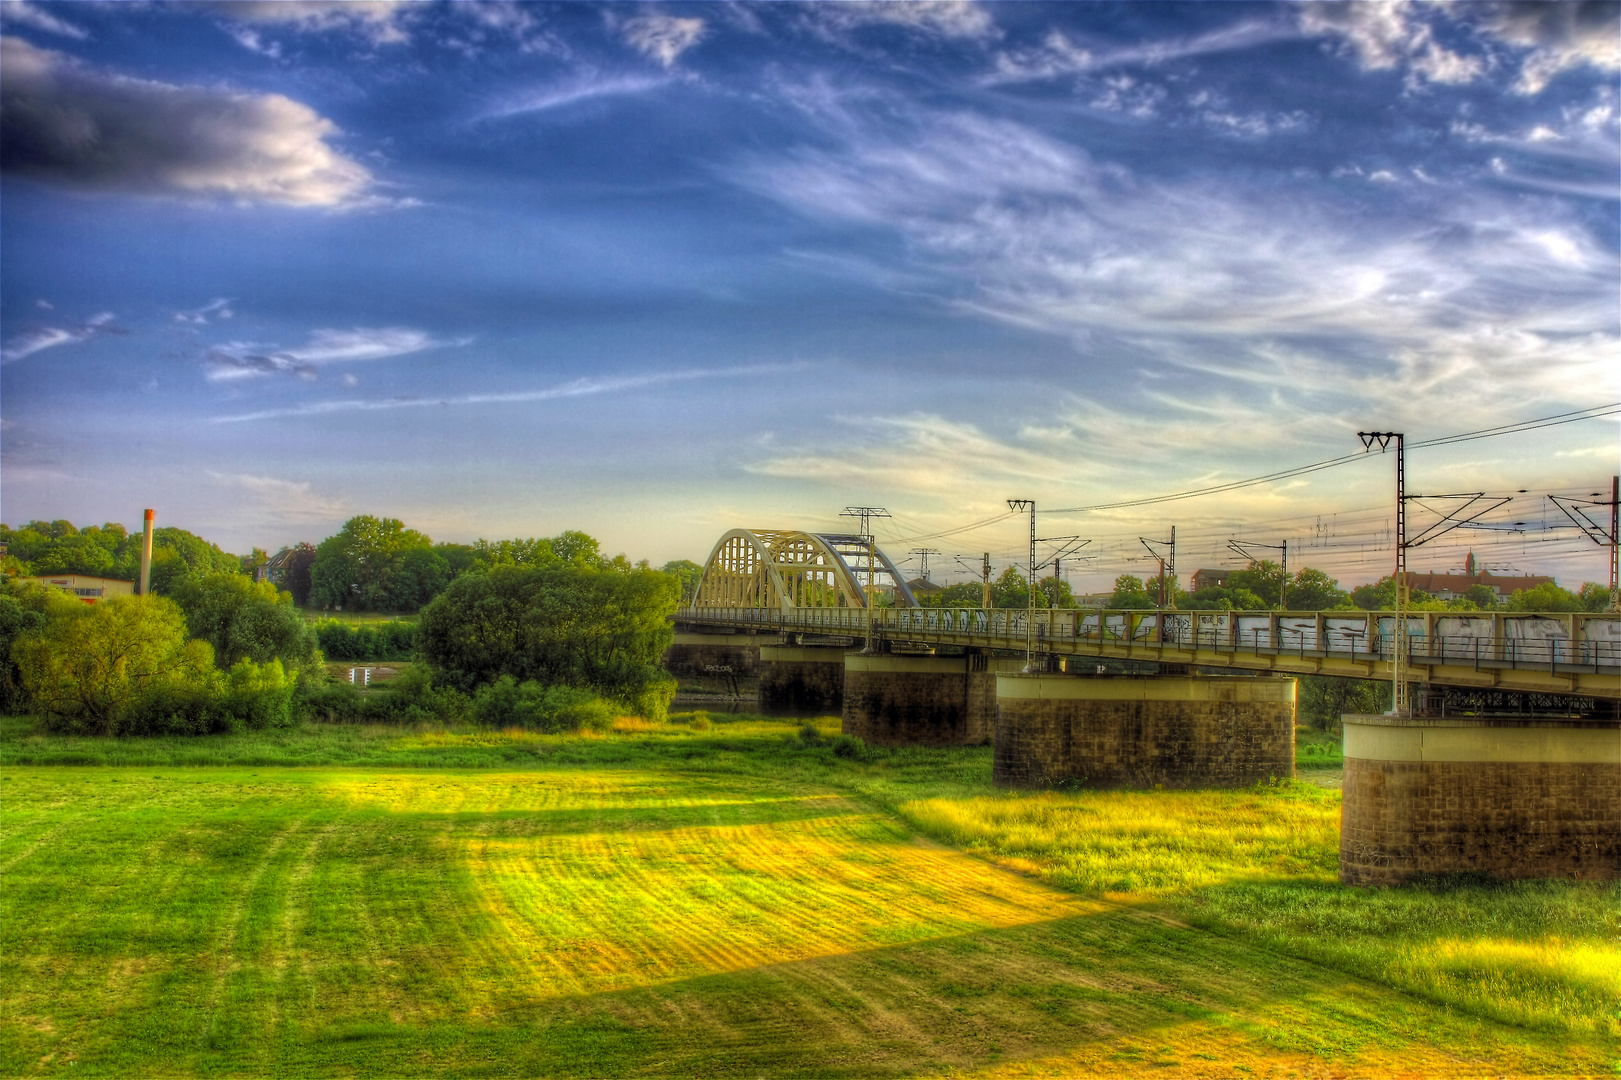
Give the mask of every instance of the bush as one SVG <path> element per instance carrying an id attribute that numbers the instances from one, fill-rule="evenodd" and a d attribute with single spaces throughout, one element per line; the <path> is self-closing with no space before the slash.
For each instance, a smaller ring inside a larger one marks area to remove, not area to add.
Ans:
<path id="1" fill-rule="evenodd" d="M 581 729 L 604 730 L 612 725 L 618 712 L 609 704 L 590 692 L 566 687 L 545 687 L 533 679 L 520 683 L 508 675 L 503 675 L 493 683 L 480 688 L 473 700 L 473 710 L 479 721 L 489 727 L 502 728 L 515 727 L 551 733 Z"/>
<path id="2" fill-rule="evenodd" d="M 292 606 L 290 594 L 280 592 L 270 583 L 256 583 L 242 574 L 213 573 L 190 576 L 176 583 L 171 596 L 184 612 L 190 636 L 210 642 L 217 665 L 228 670 L 245 658 L 261 665 L 277 660 L 295 672 L 314 668 L 319 662 L 316 636 Z"/>
<path id="3" fill-rule="evenodd" d="M 831 747 L 834 755 L 841 758 L 856 760 L 864 760 L 868 755 L 868 746 L 858 737 L 842 733 L 831 740 Z"/>
<path id="4" fill-rule="evenodd" d="M 473 712 L 472 704 L 466 696 L 451 688 L 435 686 L 429 672 L 413 667 L 382 686 L 363 693 L 351 683 L 335 680 L 311 687 L 300 694 L 293 708 L 303 718 L 335 723 L 370 723 L 394 725 L 411 725 L 425 723 L 451 723 L 467 719 Z"/>
<path id="5" fill-rule="evenodd" d="M 806 722 L 801 728 L 798 734 L 800 740 L 807 746 L 820 746 L 823 742 L 823 738 L 819 728 L 814 723 Z"/>
<path id="6" fill-rule="evenodd" d="M 411 660 L 415 655 L 418 641 L 418 629 L 415 623 L 389 622 L 354 626 L 332 619 L 315 624 L 316 637 L 325 658 L 337 661 Z"/>

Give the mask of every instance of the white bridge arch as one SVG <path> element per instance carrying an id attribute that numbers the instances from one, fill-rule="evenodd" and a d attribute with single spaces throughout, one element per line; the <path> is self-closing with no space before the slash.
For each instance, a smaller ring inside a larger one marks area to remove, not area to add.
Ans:
<path id="1" fill-rule="evenodd" d="M 917 603 L 896 565 L 876 546 L 860 535 L 734 528 L 719 540 L 707 561 L 692 607 L 697 608 L 764 608 L 786 612 L 807 608 L 865 608 L 868 602 L 863 583 L 893 594 L 895 606 L 918 607 Z M 870 557 L 872 581 L 867 582 Z"/>

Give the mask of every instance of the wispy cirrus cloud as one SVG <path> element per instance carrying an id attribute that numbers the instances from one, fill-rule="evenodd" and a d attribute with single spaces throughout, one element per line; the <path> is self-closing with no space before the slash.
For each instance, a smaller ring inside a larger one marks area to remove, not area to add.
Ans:
<path id="1" fill-rule="evenodd" d="M 406 23 L 410 16 L 426 9 L 426 5 L 408 0 L 226 0 L 213 5 L 218 13 L 231 20 L 244 23 L 283 27 L 302 33 L 352 32 L 373 45 L 398 45 L 409 41 Z"/>
<path id="2" fill-rule="evenodd" d="M 205 375 L 211 381 L 231 381 L 281 374 L 314 380 L 320 365 L 377 361 L 436 348 L 466 346 L 473 338 L 439 339 L 424 331 L 412 328 L 390 327 L 369 329 L 359 328 L 349 330 L 321 329 L 313 331 L 305 344 L 290 349 L 247 342 L 232 342 L 212 347 L 207 353 Z"/>
<path id="3" fill-rule="evenodd" d="M 600 99 L 635 96 L 658 90 L 671 84 L 673 77 L 619 76 L 603 78 L 583 78 L 555 86 L 514 95 L 484 114 L 484 119 L 499 119 L 545 112 Z"/>
<path id="4" fill-rule="evenodd" d="M 76 40 L 85 40 L 90 36 L 83 28 L 59 18 L 29 0 L 5 0 L 0 6 L 0 20 Z"/>
<path id="5" fill-rule="evenodd" d="M 224 486 L 244 493 L 255 502 L 256 519 L 275 524 L 330 521 L 342 517 L 348 509 L 346 500 L 318 494 L 309 481 L 291 481 L 275 477 L 245 473 L 224 473 L 208 470 L 207 475 Z"/>
<path id="6" fill-rule="evenodd" d="M 216 87 L 174 84 L 107 73 L 65 55 L 7 36 L 0 45 L 0 169 L 37 180 L 93 192 L 154 196 L 185 196 L 308 207 L 375 205 L 374 179 L 366 168 L 338 151 L 329 142 L 340 134 L 336 125 L 307 106 L 282 95 L 241 93 Z"/>
<path id="7" fill-rule="evenodd" d="M 98 335 L 121 333 L 112 323 L 114 316 L 109 311 L 94 316 L 81 325 L 71 327 L 49 326 L 39 326 L 26 329 L 8 338 L 0 349 L 0 363 L 9 364 L 46 349 L 87 340 Z"/>
<path id="8" fill-rule="evenodd" d="M 796 370 L 804 365 L 792 364 L 770 364 L 710 369 L 694 369 L 604 378 L 583 378 L 548 388 L 498 393 L 472 394 L 453 397 L 400 397 L 381 399 L 337 399 L 213 418 L 215 424 L 238 423 L 292 417 L 321 416 L 350 412 L 382 412 L 405 409 L 543 402 L 635 391 L 669 384 L 711 379 L 750 377 Z"/>

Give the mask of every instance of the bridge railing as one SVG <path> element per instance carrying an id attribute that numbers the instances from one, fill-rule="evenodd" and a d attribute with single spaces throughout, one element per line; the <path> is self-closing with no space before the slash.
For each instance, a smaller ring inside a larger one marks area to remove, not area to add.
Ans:
<path id="1" fill-rule="evenodd" d="M 1019 648 L 1028 640 L 1042 648 L 1090 643 L 1158 651 L 1170 648 L 1391 659 L 1397 616 L 1391 612 L 1228 612 L 1116 611 L 1104 609 L 1038 609 L 1033 613 L 1016 609 L 938 608 L 875 608 L 871 614 L 872 631 L 890 637 Z M 1523 667 L 1571 665 L 1621 668 L 1621 616 L 1614 613 L 1581 614 L 1420 612 L 1408 615 L 1406 634 L 1408 657 L 1417 662 Z M 679 621 L 738 625 L 792 632 L 819 632 L 861 636 L 868 632 L 868 612 L 858 608 L 704 608 L 685 608 L 675 616 Z"/>

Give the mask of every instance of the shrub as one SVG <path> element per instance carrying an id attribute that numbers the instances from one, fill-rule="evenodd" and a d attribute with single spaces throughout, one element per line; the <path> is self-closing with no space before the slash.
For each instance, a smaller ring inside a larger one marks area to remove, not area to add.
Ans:
<path id="1" fill-rule="evenodd" d="M 842 733 L 831 739 L 831 747 L 834 755 L 841 758 L 857 760 L 864 760 L 868 755 L 868 747 L 859 737 Z"/>
<path id="2" fill-rule="evenodd" d="M 418 629 L 415 623 L 391 622 L 353 626 L 331 618 L 316 624 L 315 633 L 321 649 L 327 659 L 339 661 L 384 660 L 409 660 L 415 656 L 418 640 Z"/>
<path id="3" fill-rule="evenodd" d="M 319 661 L 316 637 L 291 604 L 291 596 L 268 583 L 257 583 L 242 574 L 210 573 L 190 576 L 176 583 L 171 596 L 184 612 L 190 636 L 210 642 L 218 666 L 229 669 L 245 658 L 261 665 L 277 660 L 293 671 L 313 668 Z"/>
<path id="4" fill-rule="evenodd" d="M 807 746 L 820 746 L 823 742 L 823 738 L 819 728 L 813 722 L 806 722 L 799 731 L 799 739 Z"/>
<path id="5" fill-rule="evenodd" d="M 590 692 L 566 687 L 544 687 L 535 679 L 520 683 L 507 674 L 479 689 L 473 700 L 473 710 L 480 723 L 496 728 L 516 727 L 552 733 L 582 729 L 605 730 L 614 723 L 618 713 L 611 705 Z"/>

